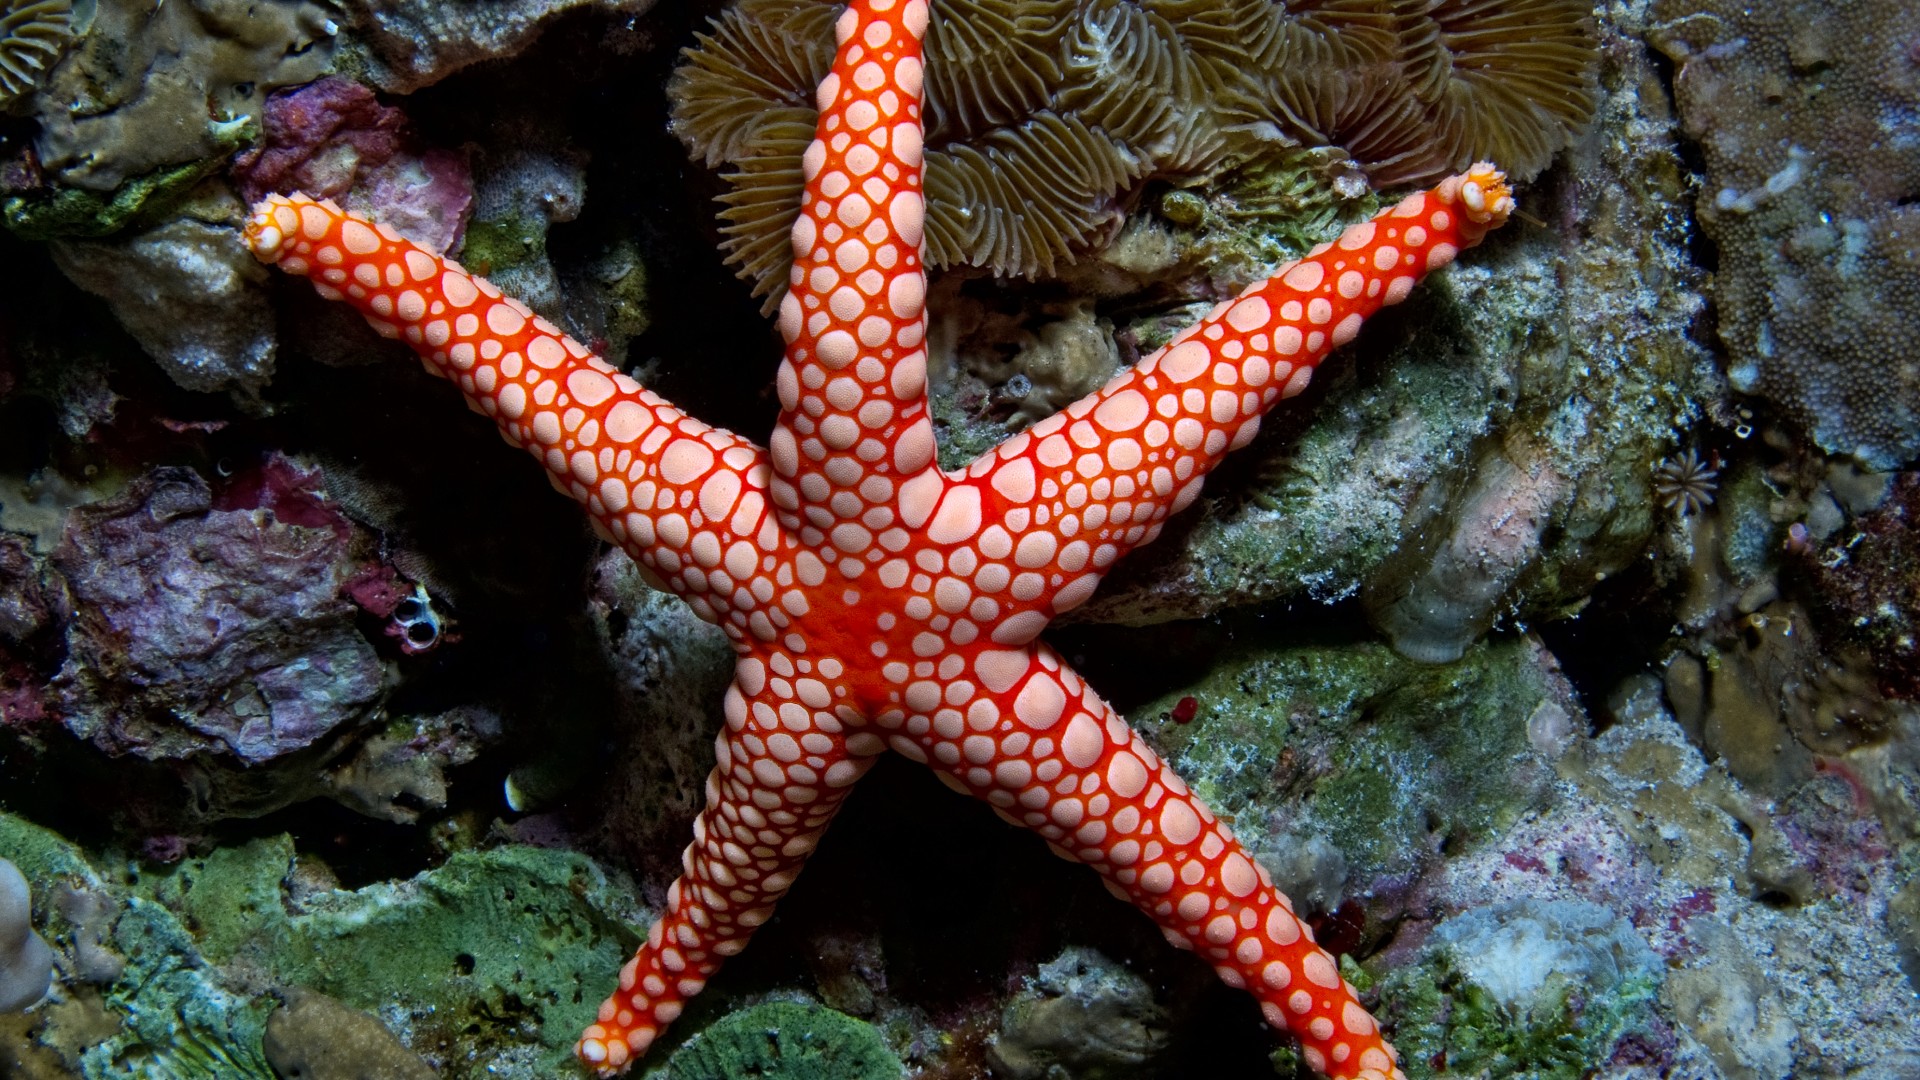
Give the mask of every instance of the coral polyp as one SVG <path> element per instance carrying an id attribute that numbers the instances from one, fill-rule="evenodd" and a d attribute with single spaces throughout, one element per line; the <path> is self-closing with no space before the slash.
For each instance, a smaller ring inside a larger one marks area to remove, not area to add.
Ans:
<path id="1" fill-rule="evenodd" d="M 1713 504 L 1717 485 L 1718 469 L 1700 456 L 1695 449 L 1690 449 L 1662 460 L 1654 468 L 1653 489 L 1660 504 L 1682 518 L 1696 514 Z"/>

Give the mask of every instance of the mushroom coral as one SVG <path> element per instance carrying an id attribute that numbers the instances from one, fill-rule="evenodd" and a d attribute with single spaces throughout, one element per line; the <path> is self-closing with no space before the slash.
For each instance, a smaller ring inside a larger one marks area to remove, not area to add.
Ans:
<path id="1" fill-rule="evenodd" d="M 6 105 L 32 91 L 38 84 L 42 73 L 58 59 L 75 33 L 75 14 L 71 0 L 0 0 L 0 106 Z"/>
<path id="2" fill-rule="evenodd" d="M 963 265 L 1024 277 L 1047 276 L 1109 233 L 1144 180 L 1195 181 L 1281 146 L 1338 147 L 1360 165 L 1377 188 L 1427 184 L 1478 159 L 1493 159 L 1521 179 L 1537 174 L 1593 112 L 1597 51 L 1585 3 L 1567 0 L 932 0 L 935 13 L 926 49 L 927 258 L 936 267 Z M 811 0 L 738 0 L 687 51 L 670 84 L 675 133 L 705 165 L 727 168 L 721 214 L 727 260 L 770 306 L 790 265 L 787 240 L 802 186 L 800 156 L 814 132 L 813 88 L 832 60 L 834 6 Z"/>

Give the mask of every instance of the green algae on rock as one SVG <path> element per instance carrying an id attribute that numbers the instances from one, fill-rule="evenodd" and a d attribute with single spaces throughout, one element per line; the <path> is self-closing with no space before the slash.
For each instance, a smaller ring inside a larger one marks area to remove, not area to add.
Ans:
<path id="1" fill-rule="evenodd" d="M 580 855 L 521 846 L 455 853 L 446 864 L 405 881 L 308 894 L 293 903 L 283 884 L 294 862 L 293 844 L 283 835 L 216 852 L 152 877 L 151 891 L 193 925 L 206 960 L 269 985 L 293 985 L 321 991 L 353 1007 L 398 1010 L 411 1046 L 430 1052 L 458 1045 L 468 1059 L 491 1061 L 500 1075 L 543 1076 L 570 1060 L 573 1040 L 593 1013 L 593 985 L 637 942 L 627 927 L 634 917 L 595 865 Z"/>
<path id="2" fill-rule="evenodd" d="M 457 853 L 445 865 L 402 882 L 294 895 L 287 885 L 296 862 L 292 841 L 283 835 L 227 847 L 163 870 L 137 872 L 123 884 L 100 876 L 78 848 L 23 820 L 0 814 L 0 854 L 18 863 L 39 889 L 63 888 L 104 902 L 105 944 L 121 964 L 87 963 L 76 954 L 62 960 L 62 980 L 36 1039 L 90 1080 L 273 1080 L 262 1046 L 275 987 L 296 986 L 323 992 L 355 1008 L 379 1009 L 411 1046 L 430 1054 L 456 1052 L 498 1077 L 544 1080 L 571 1059 L 572 1040 L 591 1014 L 590 987 L 636 943 L 627 927 L 639 918 L 590 860 L 568 853 L 516 846 Z M 77 936 L 63 918 L 55 925 L 64 949 Z"/>
<path id="3" fill-rule="evenodd" d="M 37 1044 L 83 1080 L 275 1080 L 259 1048 L 267 1010 L 265 1003 L 242 992 L 204 964 L 191 934 L 168 908 L 136 895 L 129 896 L 97 874 L 84 853 L 52 832 L 0 812 L 0 854 L 19 865 L 37 890 L 60 891 L 74 900 L 51 906 L 57 912 L 104 907 L 106 926 L 82 929 L 58 913 L 51 929 L 64 954 L 56 959 L 60 976 L 36 1038 Z M 98 932 L 106 957 L 93 961 L 78 950 Z"/>
<path id="4" fill-rule="evenodd" d="M 1205 679 L 1134 710 L 1133 718 L 1209 806 L 1234 823 L 1235 832 L 1273 873 L 1277 884 L 1309 910 L 1331 911 L 1351 896 L 1369 900 L 1390 916 L 1410 886 L 1438 865 L 1440 846 L 1457 847 L 1509 820 L 1545 797 L 1551 774 L 1529 749 L 1529 721 L 1544 710 L 1561 709 L 1570 692 L 1553 673 L 1537 641 L 1521 638 L 1475 646 L 1453 665 L 1410 662 L 1378 643 L 1325 648 L 1240 644 L 1219 659 Z M 1165 719 L 1179 697 L 1194 696 L 1200 711 L 1185 725 Z"/>
<path id="5" fill-rule="evenodd" d="M 1630 923 L 1603 906 L 1581 901 L 1528 899 L 1457 914 L 1436 926 L 1416 964 L 1397 967 L 1379 985 L 1400 1051 L 1412 1060 L 1443 1061 L 1450 1075 L 1525 1076 L 1533 1080 L 1585 1080 L 1598 1064 L 1620 1057 L 1634 1060 L 1633 1043 L 1657 1044 L 1668 1037 L 1657 1014 L 1657 998 L 1665 977 L 1664 965 Z"/>
<path id="6" fill-rule="evenodd" d="M 703 1029 L 674 1052 L 664 1065 L 665 1080 L 870 1080 L 902 1080 L 904 1067 L 872 1025 L 840 1012 L 811 1003 L 770 1002 L 732 1012 Z"/>
<path id="7" fill-rule="evenodd" d="M 207 158 L 159 168 L 127 179 L 109 192 L 65 186 L 10 195 L 0 202 L 0 220 L 17 235 L 32 240 L 105 237 L 129 228 L 162 225 L 203 180 L 225 168 L 229 154 L 258 136 L 258 126 L 250 121 L 223 127 L 217 134 L 222 148 Z"/>
<path id="8" fill-rule="evenodd" d="M 152 5 L 134 0 L 99 0 L 93 28 L 52 72 L 40 97 L 37 152 L 52 184 L 109 193 L 129 180 L 175 166 L 219 157 L 231 149 L 231 128 L 255 114 L 268 91 L 317 78 L 329 65 L 333 27 L 326 8 L 306 0 L 205 0 L 201 3 Z"/>

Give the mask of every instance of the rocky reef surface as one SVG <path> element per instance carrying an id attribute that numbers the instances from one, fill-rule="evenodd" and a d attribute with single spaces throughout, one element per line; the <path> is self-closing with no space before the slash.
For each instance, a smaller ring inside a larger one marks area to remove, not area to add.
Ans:
<path id="1" fill-rule="evenodd" d="M 627 0 L 90 2 L 9 6 L 0 133 L 0 1075 L 30 1078 L 569 1077 L 572 1040 L 663 903 L 701 799 L 731 659 L 725 640 L 598 541 L 538 473 L 354 317 L 261 270 L 238 241 L 246 200 L 294 186 L 339 198 L 455 255 L 704 420 L 758 436 L 772 423 L 777 337 L 724 257 L 714 197 L 731 188 L 675 138 L 668 86 L 721 4 Z M 1609 0 L 1589 20 L 1591 119 L 1520 192 L 1520 218 L 1379 320 L 1051 641 L 1231 823 L 1387 1024 L 1414 1078 L 1896 1078 L 1920 1075 L 1920 393 L 1909 331 L 1920 315 L 1920 22 L 1904 0 L 1835 4 Z M 653 1080 L 1255 1078 L 1306 1075 L 1242 996 L 1036 840 L 891 758 L 859 786 L 789 898 L 636 1072 Z M 1224 164 L 1153 176 L 1081 213 L 1103 224 L 1031 277 L 956 264 L 932 283 L 934 410 L 951 464 L 1087 393 L 1217 300 L 1396 194 L 1366 182 L 1379 157 L 1265 128 Z M 1061 3 L 1047 17 L 1107 29 L 1181 3 Z"/>

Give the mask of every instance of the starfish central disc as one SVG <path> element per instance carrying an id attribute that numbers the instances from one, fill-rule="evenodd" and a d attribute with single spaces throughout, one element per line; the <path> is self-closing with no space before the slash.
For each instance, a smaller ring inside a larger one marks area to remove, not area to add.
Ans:
<path id="1" fill-rule="evenodd" d="M 1401 1078 L 1391 1046 L 1267 873 L 1143 740 L 1037 636 L 1054 616 L 1085 601 L 1109 567 L 1196 498 L 1207 472 L 1253 436 L 1266 409 L 1304 389 L 1323 356 L 1353 337 L 1364 319 L 1503 222 L 1513 206 L 1499 172 L 1484 164 L 1413 197 L 1247 289 L 1097 392 L 955 472 L 938 471 L 926 406 L 920 43 L 929 17 L 924 0 L 857 0 L 837 21 L 838 57 L 819 89 L 820 127 L 805 156 L 806 202 L 793 232 L 794 270 L 778 321 L 788 346 L 777 380 L 782 413 L 765 449 L 684 415 L 482 279 L 380 225 L 300 195 L 263 200 L 246 227 L 255 254 L 359 309 L 380 333 L 404 340 L 587 510 L 597 530 L 731 637 L 739 656 L 703 810 L 667 907 L 578 1045 L 581 1060 L 605 1077 L 625 1071 L 774 909 L 854 782 L 888 748 L 914 760 L 1089 867 L 1231 984 L 1256 995 L 1269 1022 L 1297 1037 L 1311 1066 L 1336 1077 Z"/>

